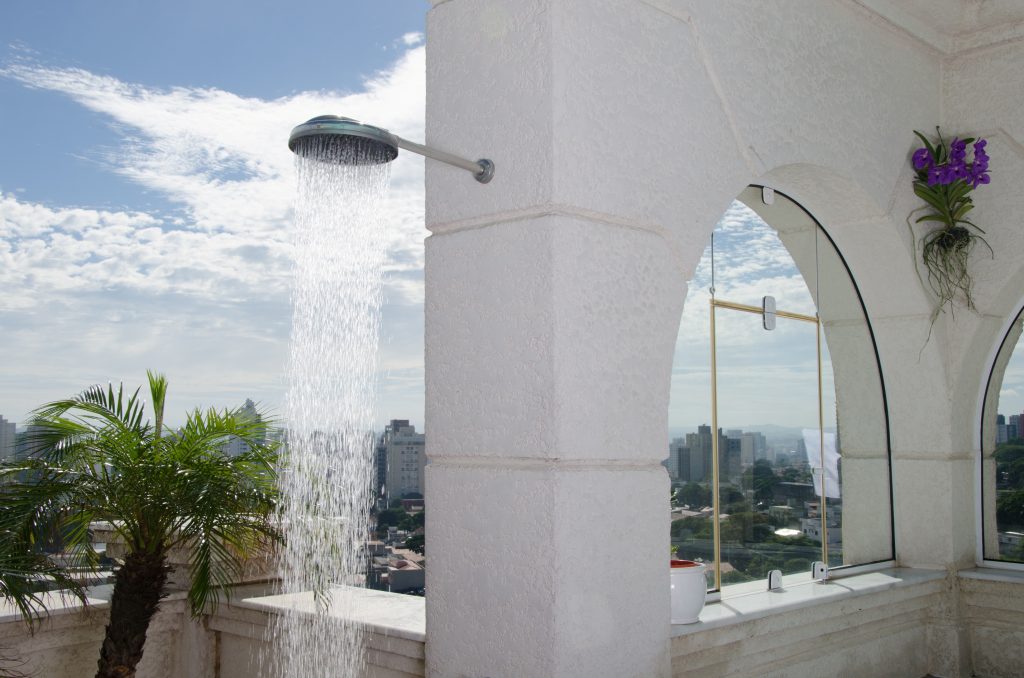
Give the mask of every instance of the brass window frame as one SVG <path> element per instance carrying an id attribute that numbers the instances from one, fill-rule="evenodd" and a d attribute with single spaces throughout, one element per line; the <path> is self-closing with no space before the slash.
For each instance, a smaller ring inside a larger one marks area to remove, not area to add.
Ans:
<path id="1" fill-rule="evenodd" d="M 713 593 L 721 591 L 721 548 L 718 403 L 717 390 L 716 308 L 758 315 L 764 315 L 761 307 L 717 299 L 712 291 L 710 299 L 710 360 L 712 451 L 712 480 L 713 542 L 715 556 Z M 810 315 L 776 309 L 776 317 L 790 319 L 815 325 L 816 339 L 818 426 L 820 467 L 815 471 L 821 475 L 820 514 L 821 518 L 822 558 L 827 573 L 829 565 L 828 550 L 827 497 L 825 461 L 823 395 L 822 332 L 819 314 Z"/>

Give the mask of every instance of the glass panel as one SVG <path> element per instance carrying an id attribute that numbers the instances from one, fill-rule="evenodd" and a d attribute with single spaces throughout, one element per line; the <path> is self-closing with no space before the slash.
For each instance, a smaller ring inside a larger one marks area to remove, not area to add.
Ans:
<path id="1" fill-rule="evenodd" d="M 714 236 L 714 285 L 717 299 L 759 307 L 764 294 L 774 296 L 779 310 L 822 316 L 822 378 L 824 430 L 837 457 L 831 468 L 837 490 L 825 503 L 826 529 L 821 529 L 821 504 L 812 488 L 809 497 L 798 496 L 800 484 L 814 486 L 803 429 L 818 450 L 817 377 L 815 326 L 779 316 L 776 331 L 762 330 L 760 315 L 718 308 L 720 369 L 734 371 L 719 378 L 719 420 L 722 438 L 739 437 L 740 443 L 725 441 L 722 446 L 740 445 L 740 464 L 727 458 L 722 469 L 723 507 L 742 517 L 722 521 L 724 581 L 763 577 L 771 565 L 788 572 L 808 561 L 821 559 L 820 540 L 828 532 L 830 567 L 884 561 L 893 558 L 888 428 L 883 389 L 872 334 L 853 281 L 827 235 L 800 206 L 778 193 L 772 206 L 762 204 L 760 187 L 749 187 L 722 217 Z M 672 542 L 681 557 L 715 562 L 709 501 L 710 410 L 709 289 L 713 286 L 710 244 L 689 286 L 676 349 L 669 416 L 670 454 L 666 462 L 673 480 Z M 807 538 L 805 554 L 795 541 L 781 549 L 765 547 L 765 532 L 770 526 L 773 538 Z M 778 424 L 798 414 L 797 427 Z M 779 482 L 796 483 L 786 490 L 775 492 Z"/>
<path id="2" fill-rule="evenodd" d="M 836 506 L 828 521 L 838 520 L 837 530 L 841 533 L 841 550 L 832 544 L 829 550 L 829 565 L 833 567 L 883 561 L 893 558 L 893 544 L 888 427 L 883 388 L 872 334 L 857 290 L 841 257 L 828 236 L 798 204 L 777 193 L 774 205 L 763 205 L 760 188 L 748 188 L 740 197 L 767 224 L 771 224 L 808 290 L 821 317 L 823 330 L 823 388 L 825 429 L 834 428 L 840 453 L 841 499 L 829 499 L 826 512 Z"/>
<path id="3" fill-rule="evenodd" d="M 759 315 L 721 309 L 716 312 L 718 395 L 719 455 L 722 585 L 764 578 L 771 569 L 782 569 L 784 574 L 809 571 L 813 561 L 821 559 L 820 503 L 815 494 L 805 437 L 817 440 L 818 400 L 815 324 L 779 317 L 776 331 L 764 331 Z M 786 407 L 778 408 L 779 398 L 785 398 Z"/>
<path id="4" fill-rule="evenodd" d="M 998 355 L 990 378 L 986 400 L 983 440 L 982 488 L 984 551 L 984 559 L 1017 562 L 1024 562 L 1024 339 L 1022 335 L 1023 311 L 1011 326 Z"/>
<path id="5" fill-rule="evenodd" d="M 817 232 L 817 263 L 818 279 L 801 264 L 812 291 L 818 292 L 823 338 L 823 387 L 826 431 L 834 429 L 840 455 L 841 499 L 829 500 L 830 524 L 836 519 L 836 529 L 841 532 L 841 551 L 830 545 L 828 562 L 831 567 L 883 561 L 893 558 L 893 544 L 888 426 L 882 385 L 872 335 L 855 287 L 841 258 L 826 235 L 814 225 Z"/>
<path id="6" fill-rule="evenodd" d="M 672 376 L 672 397 L 670 405 L 670 438 L 668 466 L 673 488 L 671 523 L 671 542 L 677 557 L 707 563 L 708 589 L 714 589 L 714 569 L 716 557 L 713 537 L 712 486 L 710 419 L 710 355 L 708 303 L 706 290 L 702 293 L 692 285 L 685 315 L 689 321 L 681 324 Z M 709 258 L 701 261 L 702 269 L 709 271 Z M 680 424 L 694 422 L 694 426 Z"/>

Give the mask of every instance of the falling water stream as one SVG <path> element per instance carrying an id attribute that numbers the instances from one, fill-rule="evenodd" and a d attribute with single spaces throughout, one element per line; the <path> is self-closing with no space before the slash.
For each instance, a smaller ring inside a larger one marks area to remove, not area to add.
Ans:
<path id="1" fill-rule="evenodd" d="M 314 592 L 314 612 L 294 610 L 280 617 L 271 632 L 271 675 L 335 678 L 361 675 L 364 659 L 360 630 L 348 620 L 352 599 L 350 585 L 363 586 L 363 548 L 368 532 L 368 511 L 371 498 L 373 401 L 380 319 L 382 266 L 385 256 L 380 205 L 388 184 L 391 165 L 372 156 L 379 151 L 369 146 L 343 148 L 323 138 L 313 138 L 296 150 L 298 189 L 294 231 L 295 258 L 292 329 L 285 414 L 287 433 L 286 463 L 280 478 L 282 497 L 279 513 L 286 537 L 280 568 L 282 593 Z"/>

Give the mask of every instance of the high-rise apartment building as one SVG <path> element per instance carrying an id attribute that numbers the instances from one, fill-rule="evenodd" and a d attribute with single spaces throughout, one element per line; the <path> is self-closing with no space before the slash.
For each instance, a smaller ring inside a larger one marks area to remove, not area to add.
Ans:
<path id="1" fill-rule="evenodd" d="M 0 461 L 5 461 L 13 459 L 16 451 L 16 423 L 8 421 L 0 414 Z"/>
<path id="2" fill-rule="evenodd" d="M 681 437 L 671 440 L 669 447 L 669 458 L 663 463 L 669 471 L 670 476 L 673 481 L 688 482 L 691 480 L 690 458 L 690 449 L 686 444 L 685 438 Z"/>
<path id="3" fill-rule="evenodd" d="M 740 441 L 740 463 L 743 468 L 750 466 L 757 460 L 767 458 L 767 441 L 764 435 L 759 432 L 741 432 L 739 437 Z"/>
<path id="4" fill-rule="evenodd" d="M 425 447 L 425 435 L 417 432 L 408 420 L 392 420 L 386 427 L 378 445 L 378 449 L 383 448 L 383 456 L 386 461 L 386 469 L 384 475 L 384 490 L 389 502 L 413 493 L 424 494 L 424 471 L 426 462 Z"/>
<path id="5" fill-rule="evenodd" d="M 230 457 L 236 457 L 248 451 L 249 447 L 241 438 L 233 437 L 225 443 L 220 448 L 224 455 Z M 241 418 L 251 421 L 260 421 L 261 417 L 257 410 L 254 402 L 250 399 L 246 399 L 245 404 L 243 405 L 239 414 Z M 261 439 L 258 441 L 262 444 L 265 440 Z"/>

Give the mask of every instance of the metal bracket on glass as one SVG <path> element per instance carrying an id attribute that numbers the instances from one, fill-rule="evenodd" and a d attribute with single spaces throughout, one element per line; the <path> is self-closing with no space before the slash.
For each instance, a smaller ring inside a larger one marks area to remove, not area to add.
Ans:
<path id="1" fill-rule="evenodd" d="M 822 583 L 828 581 L 829 573 L 827 565 L 821 561 L 816 561 L 812 563 L 812 579 Z"/>
<path id="2" fill-rule="evenodd" d="M 765 330 L 774 330 L 776 326 L 776 302 L 773 296 L 764 296 L 762 299 L 762 314 L 763 326 Z"/>
<path id="3" fill-rule="evenodd" d="M 780 569 L 777 569 L 769 571 L 767 580 L 768 584 L 768 591 L 782 590 L 782 573 Z"/>

